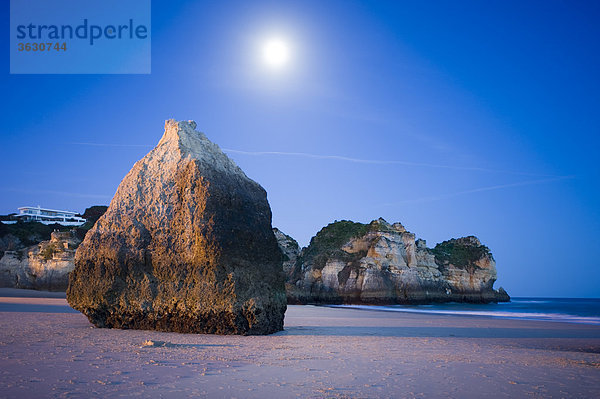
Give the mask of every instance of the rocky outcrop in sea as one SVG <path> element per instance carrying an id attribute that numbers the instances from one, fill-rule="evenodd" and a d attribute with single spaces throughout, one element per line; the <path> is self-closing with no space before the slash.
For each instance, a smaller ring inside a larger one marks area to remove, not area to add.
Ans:
<path id="1" fill-rule="evenodd" d="M 399 223 L 390 224 L 381 218 L 368 224 L 357 223 L 349 221 L 337 221 L 326 226 L 312 238 L 309 246 L 288 257 L 297 259 L 292 271 L 288 275 L 286 286 L 289 303 L 354 304 L 410 304 L 444 302 L 461 302 L 484 303 L 511 300 L 502 288 L 495 290 L 493 286 L 497 276 L 494 258 L 489 249 L 473 236 L 448 240 L 428 249 L 424 240 L 418 239 Z M 280 246 L 286 246 L 287 239 L 280 238 Z"/>
<path id="2" fill-rule="evenodd" d="M 267 334 L 282 330 L 286 303 L 281 253 L 271 226 L 271 212 L 264 189 L 245 175 L 239 167 L 202 133 L 197 131 L 195 122 L 168 120 L 165 124 L 165 132 L 158 145 L 132 168 L 122 181 L 107 211 L 87 234 L 75 255 L 75 268 L 70 277 L 67 299 L 71 306 L 85 314 L 92 323 L 99 327 L 224 334 Z"/>

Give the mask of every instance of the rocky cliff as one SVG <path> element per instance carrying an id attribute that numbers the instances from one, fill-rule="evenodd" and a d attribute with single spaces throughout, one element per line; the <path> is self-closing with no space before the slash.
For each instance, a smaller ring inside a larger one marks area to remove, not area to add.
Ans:
<path id="1" fill-rule="evenodd" d="M 495 261 L 489 249 L 472 236 L 446 241 L 428 249 L 425 241 L 418 239 L 399 223 L 389 224 L 383 218 L 367 224 L 341 221 L 330 224 L 317 233 L 308 246 L 296 254 L 297 260 L 286 284 L 289 303 L 319 303 L 388 304 L 446 302 L 467 302 L 484 303 L 510 300 L 503 288 L 494 291 L 493 285 L 496 279 Z"/>
<path id="2" fill-rule="evenodd" d="M 291 277 L 300 251 L 300 248 L 297 241 L 277 228 L 273 228 L 273 231 L 278 243 L 280 249 L 283 255 L 283 270 L 286 277 L 287 278 Z"/>
<path id="3" fill-rule="evenodd" d="M 168 120 L 165 124 L 165 132 L 157 147 L 135 164 L 121 183 L 107 211 L 85 237 L 75 256 L 75 269 L 71 274 L 67 297 L 71 306 L 85 314 L 98 327 L 152 329 L 167 331 L 230 334 L 267 334 L 282 330 L 286 303 L 282 258 L 271 225 L 271 212 L 264 189 L 245 175 L 225 154 L 202 133 L 195 130 L 196 123 Z"/>
<path id="4" fill-rule="evenodd" d="M 51 233 L 50 240 L 42 241 L 38 244 L 20 249 L 5 251 L 0 261 L 0 286 L 54 291 L 63 291 L 67 289 L 68 283 L 68 273 L 74 269 L 74 258 L 75 250 L 81 241 L 73 231 L 60 232 L 56 231 Z"/>
<path id="5" fill-rule="evenodd" d="M 19 221 L 14 224 L 6 224 L 0 223 L 0 287 L 5 287 L 59 291 L 66 291 L 68 284 L 68 273 L 74 269 L 74 255 L 76 249 L 83 239 L 85 235 L 108 207 L 101 205 L 96 205 L 86 209 L 82 216 L 87 220 L 85 224 L 74 229 L 70 227 L 57 224 L 47 225 L 37 222 L 25 222 Z"/>

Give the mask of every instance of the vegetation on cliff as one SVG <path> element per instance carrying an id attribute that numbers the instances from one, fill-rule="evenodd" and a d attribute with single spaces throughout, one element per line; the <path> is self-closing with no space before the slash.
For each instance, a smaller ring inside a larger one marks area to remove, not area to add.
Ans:
<path id="1" fill-rule="evenodd" d="M 327 260 L 334 257 L 343 259 L 355 257 L 340 249 L 342 246 L 347 243 L 350 239 L 364 235 L 369 229 L 370 225 L 346 220 L 332 222 L 322 229 L 312 238 L 308 247 L 304 249 L 296 264 L 296 270 L 298 271 L 302 264 L 312 264 L 314 269 L 322 269 L 325 265 Z M 351 259 L 346 260 L 351 261 Z"/>
<path id="2" fill-rule="evenodd" d="M 26 222 L 18 221 L 17 223 L 11 224 L 6 224 L 0 223 L 0 257 L 7 251 L 17 251 L 30 246 L 35 245 L 42 241 L 49 240 L 52 232 L 56 230 L 63 231 L 68 231 L 71 227 L 59 225 L 60 224 L 45 225 L 38 222 Z"/>
<path id="3" fill-rule="evenodd" d="M 488 247 L 481 244 L 477 238 L 471 236 L 463 238 L 448 240 L 438 244 L 430 251 L 434 254 L 436 262 L 440 267 L 451 265 L 461 269 L 470 269 L 478 267 L 476 262 L 483 258 L 488 256 L 493 259 L 492 255 Z"/>

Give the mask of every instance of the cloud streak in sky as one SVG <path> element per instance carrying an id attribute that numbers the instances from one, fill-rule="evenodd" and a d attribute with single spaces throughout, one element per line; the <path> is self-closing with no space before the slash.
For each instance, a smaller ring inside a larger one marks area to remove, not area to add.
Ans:
<path id="1" fill-rule="evenodd" d="M 338 155 L 324 155 L 299 152 L 265 151 L 248 151 L 226 148 L 221 149 L 227 153 L 254 156 L 286 156 L 339 161 L 365 164 L 386 165 L 399 165 L 413 167 L 420 167 L 482 172 L 497 173 L 537 177 L 563 178 L 561 176 L 506 170 L 477 167 L 461 166 L 414 162 L 399 160 L 377 160 L 356 158 Z M 102 143 L 80 142 L 73 142 L 67 144 L 100 147 L 152 148 L 152 145 L 138 144 L 124 144 Z"/>
<path id="2" fill-rule="evenodd" d="M 223 148 L 225 152 L 245 155 L 258 156 L 272 155 L 277 156 L 289 156 L 310 158 L 317 159 L 325 159 L 366 164 L 401 165 L 415 167 L 440 168 L 445 169 L 501 173 L 530 176 L 547 177 L 561 177 L 559 176 L 515 171 L 503 170 L 475 167 L 468 167 L 448 165 L 423 163 L 395 160 L 374 160 L 355 158 L 336 155 L 320 155 L 307 153 L 295 152 L 265 151 L 245 151 Z"/>
<path id="3" fill-rule="evenodd" d="M 478 188 L 450 193 L 418 198 L 405 200 L 389 203 L 380 204 L 379 206 L 393 206 L 403 204 L 429 202 L 442 200 L 468 194 L 505 189 L 515 187 L 519 187 L 554 182 L 564 180 L 573 179 L 577 176 L 562 176 L 551 178 L 525 181 L 521 182 L 498 185 L 482 187 Z"/>
<path id="4" fill-rule="evenodd" d="M 548 183 L 576 178 L 574 175 L 566 176 L 561 176 L 538 174 L 523 172 L 494 169 L 475 167 L 470 167 L 436 164 L 423 163 L 395 160 L 377 160 L 356 158 L 337 155 L 325 155 L 297 152 L 267 151 L 247 151 L 224 148 L 222 150 L 227 153 L 254 156 L 286 156 L 339 161 L 364 164 L 385 165 L 400 165 L 414 167 L 421 167 L 486 172 L 511 174 L 529 176 L 545 177 L 546 178 L 505 184 L 482 187 L 450 193 L 410 199 L 389 203 L 380 204 L 379 206 L 393 206 L 403 204 L 428 202 L 437 201 L 464 195 L 483 192 Z M 53 194 L 86 198 L 112 198 L 106 195 L 73 193 L 54 191 L 30 191 L 10 189 L 4 189 L 4 191 L 17 191 L 44 194 Z M 85 142 L 76 142 L 68 144 L 102 147 L 108 147 L 151 148 L 152 145 L 132 144 L 93 143 Z"/>

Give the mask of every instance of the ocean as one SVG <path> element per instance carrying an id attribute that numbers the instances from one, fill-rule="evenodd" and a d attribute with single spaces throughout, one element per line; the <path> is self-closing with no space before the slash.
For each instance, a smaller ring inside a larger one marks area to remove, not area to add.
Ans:
<path id="1" fill-rule="evenodd" d="M 561 322 L 591 324 L 600 325 L 600 298 L 539 298 L 517 297 L 511 299 L 511 302 L 494 304 L 476 304 L 454 303 L 426 305 L 400 305 L 378 306 L 356 305 L 332 305 L 336 307 L 342 307 L 380 311 L 454 315 L 495 317 L 508 319 L 537 320 L 553 322 Z"/>

